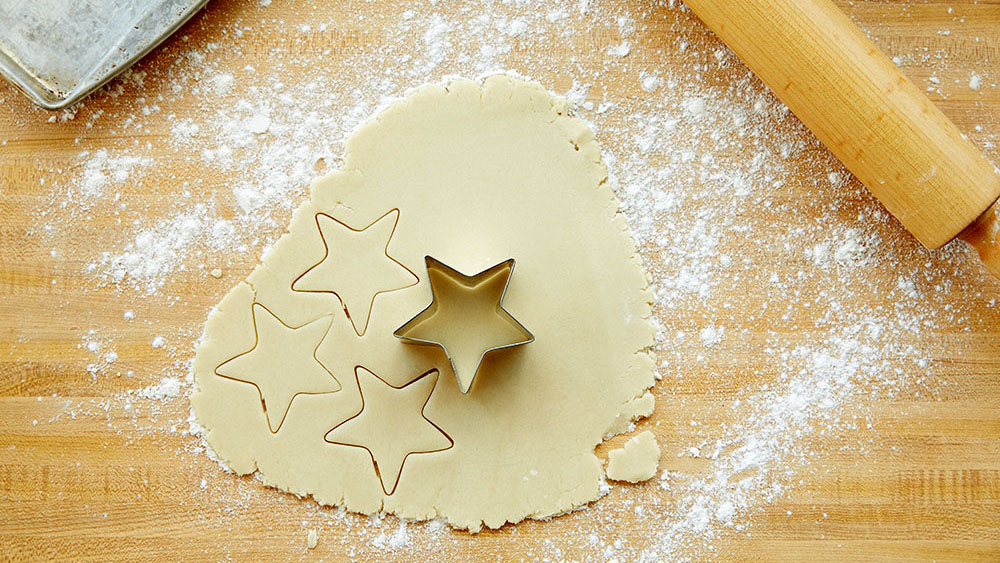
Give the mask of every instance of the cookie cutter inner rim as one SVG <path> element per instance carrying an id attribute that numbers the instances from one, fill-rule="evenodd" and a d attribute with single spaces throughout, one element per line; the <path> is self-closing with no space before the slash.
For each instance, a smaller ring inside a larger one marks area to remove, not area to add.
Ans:
<path id="1" fill-rule="evenodd" d="M 474 287 L 496 274 L 495 272 L 507 267 L 509 272 L 497 305 L 497 310 L 503 312 L 514 323 L 524 336 L 525 340 L 493 347 L 484 350 L 479 359 L 467 389 L 463 390 L 461 380 L 458 381 L 460 393 L 465 394 L 470 392 L 481 367 L 483 360 L 488 353 L 498 350 L 529 344 L 535 340 L 534 335 L 519 321 L 502 306 L 516 262 L 512 257 L 473 275 L 469 276 L 428 255 L 425 255 L 425 266 L 429 272 L 431 268 L 451 270 L 461 277 L 460 282 L 467 287 Z M 432 291 L 432 302 L 394 331 L 393 336 L 402 340 L 422 345 L 437 346 L 443 350 L 458 380 L 458 373 L 451 354 L 444 345 L 438 342 L 403 335 L 399 332 L 437 304 L 437 297 Z"/>

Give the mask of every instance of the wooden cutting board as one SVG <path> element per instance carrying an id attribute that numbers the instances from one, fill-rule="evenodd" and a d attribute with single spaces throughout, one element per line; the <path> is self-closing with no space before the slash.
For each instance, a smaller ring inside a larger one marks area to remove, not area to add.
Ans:
<path id="1" fill-rule="evenodd" d="M 0 559 L 258 560 L 262 559 L 515 560 L 601 558 L 601 552 L 573 535 L 593 524 L 595 509 L 476 535 L 443 531 L 435 543 L 378 551 L 365 546 L 397 530 L 391 519 L 381 526 L 268 489 L 255 480 L 225 474 L 186 433 L 187 400 L 149 401 L 122 398 L 157 382 L 162 374 L 182 374 L 209 308 L 254 265 L 256 251 L 230 259 L 219 280 L 202 270 L 179 271 L 157 298 L 95 282 L 86 266 L 111 232 L 130 229 L 104 206 L 67 214 L 66 221 L 88 222 L 90 234 L 73 241 L 46 233 L 43 225 L 61 212 L 50 185 L 79 166 L 80 150 L 151 144 L 171 167 L 123 191 L 122 198 L 160 217 L 185 180 L 202 173 L 198 162 L 162 145 L 171 135 L 169 120 L 160 129 L 102 122 L 88 128 L 86 118 L 104 110 L 117 115 L 142 95 L 152 102 L 169 97 L 166 84 L 171 64 L 191 47 L 216 43 L 249 66 L 266 68 L 272 48 L 322 51 L 332 76 L 349 56 L 379 42 L 382 25 L 369 6 L 335 3 L 311 7 L 218 0 L 137 68 L 147 76 L 140 86 L 112 87 L 91 98 L 75 120 L 37 110 L 9 85 L 0 89 Z M 923 254 L 888 221 L 878 227 L 889 241 L 877 250 L 897 256 L 895 263 L 924 282 L 934 304 L 919 307 L 928 328 L 903 339 L 925 352 L 934 374 L 898 393 L 880 391 L 858 411 L 858 423 L 836 436 L 817 431 L 802 437 L 804 448 L 818 452 L 807 468 L 792 467 L 788 493 L 749 509 L 748 529 L 720 529 L 690 552 L 697 559 L 800 561 L 935 560 L 1000 560 L 1000 313 L 986 305 L 1000 289 L 965 253 Z M 1000 3 L 995 0 L 926 2 L 856 1 L 839 3 L 920 85 L 929 85 L 939 106 L 997 162 L 1000 127 L 1000 72 Z M 711 471 L 711 461 L 678 454 L 676 445 L 690 443 L 709 426 L 740 422 L 724 406 L 767 371 L 773 358 L 755 351 L 773 337 L 783 311 L 741 322 L 738 309 L 726 331 L 745 344 L 727 345 L 707 362 L 693 360 L 657 387 L 658 412 L 640 427 L 654 429 L 665 451 L 660 468 L 683 474 Z M 699 27 L 689 14 L 635 0 L 622 0 L 622 11 L 648 15 L 649 24 L 633 42 L 645 67 L 669 69 L 681 65 L 672 35 L 677 26 Z M 602 498 L 601 527 L 637 544 L 650 533 L 648 514 L 640 516 L 629 503 L 639 494 L 661 499 L 655 510 L 679 510 L 656 480 Z M 807 154 L 787 167 L 784 215 L 816 216 L 815 156 Z M 337 32 L 288 43 L 279 29 L 325 11 L 342 23 Z M 782 338 L 807 343 L 823 333 L 823 310 L 799 307 Z M 896 271 L 873 267 L 872 293 L 857 293 L 842 302 L 843 307 L 876 307 L 897 283 Z M 767 275 L 794 276 L 804 269 L 802 257 L 781 252 L 776 238 L 762 257 Z M 573 74 L 559 70 L 580 52 L 555 51 L 551 70 L 531 77 L 566 91 Z M 588 95 L 598 104 L 600 88 L 623 96 L 644 96 L 632 68 L 629 81 L 612 73 Z M 92 375 L 86 369 L 96 358 L 86 344 L 114 339 L 117 360 Z M 595 61 L 620 40 L 597 27 L 582 33 Z M 846 222 L 878 205 L 867 197 L 845 197 L 838 215 Z M 158 101 L 160 111 L 196 117 L 202 106 L 189 96 L 173 105 Z M 695 333 L 701 304 L 693 298 L 673 312 Z M 705 78 L 722 84 L 745 80 L 746 70 L 736 66 Z M 749 225 L 776 211 L 750 207 L 735 214 Z M 778 133 L 812 144 L 806 131 L 792 127 Z M 695 48 L 719 49 L 713 39 L 700 30 Z M 316 550 L 305 550 L 308 529 L 321 532 Z M 978 91 L 966 86 L 973 71 L 984 75 Z M 514 49 L 510 60 L 527 60 L 540 54 Z M 288 68 L 289 81 L 306 76 L 310 69 Z M 767 294 L 748 290 L 747 303 L 758 304 Z M 171 334 L 167 347 L 150 346 L 159 334 Z M 600 132 L 602 142 L 614 143 L 614 132 Z M 137 321 L 123 320 L 122 311 L 133 310 Z M 276 226 L 285 223 L 288 213 L 276 213 Z M 224 187 L 222 174 L 210 182 Z M 969 312 L 969 302 L 985 304 Z"/>

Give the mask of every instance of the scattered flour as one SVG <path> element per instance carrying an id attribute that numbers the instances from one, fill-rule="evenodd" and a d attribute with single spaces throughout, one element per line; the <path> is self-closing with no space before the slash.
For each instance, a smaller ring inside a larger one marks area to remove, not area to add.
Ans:
<path id="1" fill-rule="evenodd" d="M 654 74 L 648 74 L 641 78 L 642 89 L 649 93 L 654 93 L 662 86 L 663 82 L 659 76 Z"/>
<path id="2" fill-rule="evenodd" d="M 706 103 L 704 99 L 705 98 L 697 97 L 685 99 L 682 103 L 682 108 L 686 115 L 694 119 L 701 119 L 705 117 L 706 113 Z"/>
<path id="3" fill-rule="evenodd" d="M 345 29 L 339 20 L 315 15 L 331 8 L 325 3 L 301 2 L 294 11 L 260 0 L 229 21 L 207 14 L 190 25 L 200 33 L 175 40 L 98 94 L 96 98 L 53 118 L 50 127 L 74 128 L 81 150 L 71 168 L 45 170 L 53 199 L 38 210 L 36 240 L 83 265 L 85 280 L 121 295 L 123 330 L 86 329 L 79 350 L 91 379 L 114 377 L 132 358 L 117 341 L 150 322 L 153 349 L 190 350 L 201 329 L 152 319 L 146 305 L 186 307 L 183 319 L 205 318 L 184 283 L 197 283 L 209 293 L 225 289 L 205 277 L 243 271 L 278 238 L 314 177 L 340 165 L 343 138 L 380 106 L 412 87 L 451 74 L 474 75 L 507 68 L 565 94 L 597 131 L 622 210 L 650 270 L 656 317 L 660 323 L 658 410 L 692 417 L 666 450 L 702 463 L 705 471 L 663 471 L 658 482 L 627 488 L 611 487 L 607 498 L 565 519 L 565 531 L 520 559 L 573 560 L 567 552 L 593 554 L 584 560 L 687 561 L 726 557 L 724 539 L 750 534 L 756 514 L 807 485 L 829 451 L 863 451 L 866 446 L 843 438 L 871 424 L 870 397 L 893 397 L 935 382 L 933 329 L 940 323 L 966 322 L 981 303 L 971 296 L 958 306 L 949 297 L 961 280 L 945 277 L 965 256 L 960 248 L 931 253 L 918 249 L 777 101 L 718 42 L 706 41 L 700 26 L 679 1 L 654 2 L 638 13 L 627 13 L 613 0 L 430 3 L 417 9 L 394 10 L 359 7 L 358 18 L 378 29 L 361 52 L 322 43 Z M 186 436 L 192 466 L 214 455 L 197 437 L 202 431 L 186 410 L 186 362 L 157 352 L 167 373 L 137 373 L 134 390 L 98 402 L 97 416 L 125 413 L 134 426 L 113 427 L 126 435 L 161 432 Z M 392 518 L 366 518 L 305 504 L 294 507 L 310 517 L 308 547 L 324 526 L 334 525 L 358 540 L 342 553 L 358 559 L 383 559 L 394 550 L 440 558 L 456 545 L 444 523 L 409 524 Z M 219 478 L 211 487 L 227 490 L 225 518 L 254 513 L 267 490 L 252 482 Z M 711 408 L 730 409 L 726 424 L 680 389 L 740 377 L 741 388 L 718 396 Z M 938 90 L 949 66 L 947 55 L 928 50 L 894 55 L 896 65 L 926 65 Z M 623 504 L 643 533 L 626 541 L 614 525 Z M 724 362 L 732 347 L 766 370 L 748 375 Z M 345 61 L 340 74 L 319 72 L 293 83 L 301 68 L 323 67 L 333 56 Z M 281 40 L 256 53 L 246 38 L 259 28 Z M 149 410 L 139 398 L 163 407 L 164 426 L 144 427 Z M 498 551 L 518 542 L 516 527 L 496 533 Z M 680 67 L 663 66 L 649 45 L 656 44 Z M 558 69 L 544 53 L 573 49 Z M 145 202 L 139 188 L 169 195 Z M 230 554 L 246 553 L 235 538 L 226 544 Z M 141 135 L 150 130 L 170 132 L 164 140 Z M 973 72 L 968 88 L 979 90 L 983 78 Z M 200 477 L 191 486 L 201 495 L 209 482 Z M 117 225 L 115 229 L 98 228 L 94 216 Z M 883 301 L 858 300 L 857 296 L 886 295 Z M 724 75 L 721 87 L 704 77 Z M 831 450 L 817 450 L 821 437 Z M 763 341 L 746 341 L 751 331 Z"/>
<path id="4" fill-rule="evenodd" d="M 401 520 L 396 530 L 391 534 L 382 533 L 375 537 L 371 542 L 373 546 L 382 550 L 394 551 L 408 546 L 412 543 L 407 528 L 407 523 Z"/>
<path id="5" fill-rule="evenodd" d="M 142 389 L 137 393 L 140 397 L 151 400 L 160 400 L 177 397 L 180 395 L 183 384 L 178 378 L 172 377 L 165 377 L 157 384 Z"/>
<path id="6" fill-rule="evenodd" d="M 724 333 L 724 327 L 709 326 L 702 329 L 699 334 L 702 344 L 707 348 L 715 346 L 722 341 Z"/>
<path id="7" fill-rule="evenodd" d="M 974 72 L 971 75 L 968 85 L 971 90 L 979 90 L 982 83 L 982 77 L 978 73 Z"/>
<path id="8" fill-rule="evenodd" d="M 232 74 L 226 73 L 221 73 L 214 75 L 211 79 L 213 93 L 217 96 L 226 96 L 231 92 L 235 84 L 235 80 Z"/>
<path id="9" fill-rule="evenodd" d="M 625 57 L 629 55 L 632 49 L 631 42 L 625 41 L 609 49 L 609 53 L 617 57 Z"/>
<path id="10" fill-rule="evenodd" d="M 143 168 L 152 164 L 152 158 L 130 155 L 110 156 L 106 149 L 98 149 L 92 153 L 84 151 L 78 155 L 83 164 L 83 170 L 77 185 L 77 191 L 75 195 L 85 201 L 103 196 L 108 186 L 118 186 L 126 184 L 129 180 L 132 173 L 138 168 Z"/>

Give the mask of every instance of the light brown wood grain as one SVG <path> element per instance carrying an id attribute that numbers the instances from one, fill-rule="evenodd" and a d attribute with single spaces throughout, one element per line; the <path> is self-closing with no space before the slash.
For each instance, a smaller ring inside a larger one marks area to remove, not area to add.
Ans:
<path id="1" fill-rule="evenodd" d="M 209 308 L 255 265 L 256 255 L 230 256 L 219 280 L 193 270 L 175 275 L 158 298 L 96 285 L 83 271 L 94 252 L 127 229 L 99 210 L 74 214 L 65 220 L 100 223 L 73 240 L 54 240 L 39 232 L 39 209 L 59 209 L 41 178 L 54 168 L 72 170 L 82 149 L 170 140 L 169 124 L 148 131 L 101 125 L 89 131 L 81 121 L 53 124 L 10 86 L 0 87 L 0 251 L 0 560 L 343 560 L 351 557 L 374 529 L 365 519 L 348 517 L 222 471 L 185 432 L 188 404 L 183 398 L 162 404 L 138 401 L 126 412 L 119 399 L 107 410 L 102 401 L 155 383 L 164 371 L 182 372 Z M 984 307 L 968 315 L 966 302 L 987 303 L 1000 285 L 962 255 L 923 254 L 894 222 L 885 221 L 882 251 L 907 257 L 886 267 L 871 266 L 864 290 L 843 297 L 842 308 L 894 307 L 890 296 L 901 272 L 918 279 L 934 301 L 916 311 L 935 326 L 900 339 L 925 351 L 935 371 L 928 385 L 871 398 L 853 429 L 835 437 L 818 431 L 801 437 L 801 448 L 816 455 L 800 469 L 789 494 L 754 511 L 749 531 L 726 531 L 706 541 L 717 559 L 745 561 L 992 561 L 1000 558 L 1000 311 Z M 788 299 L 751 278 L 701 301 L 693 298 L 672 311 L 674 328 L 696 334 L 705 309 L 715 302 L 738 302 L 726 330 L 742 336 L 725 340 L 716 353 L 683 367 L 684 375 L 656 387 L 657 411 L 641 428 L 654 430 L 665 451 L 660 468 L 694 476 L 712 470 L 708 460 L 676 456 L 676 445 L 696 441 L 704 430 L 736 422 L 729 403 L 773 375 L 773 358 L 762 351 L 777 334 L 790 345 L 819 341 L 829 334 L 819 307 L 786 307 Z M 126 89 L 118 98 L 103 92 L 87 102 L 87 111 L 123 109 L 140 96 L 169 95 L 164 79 L 170 64 L 191 45 L 215 42 L 227 46 L 230 65 L 267 67 L 272 48 L 329 52 L 327 74 L 336 75 L 348 54 L 361 52 L 383 34 L 378 19 L 355 17 L 379 9 L 402 11 L 401 3 L 275 3 L 263 12 L 251 1 L 213 0 L 206 11 L 137 67 L 149 73 L 143 89 Z M 892 1 L 870 0 L 837 3 L 889 53 L 904 56 L 904 72 L 922 85 L 933 72 L 947 86 L 1000 60 L 1000 1 Z M 629 503 L 648 497 L 647 510 L 668 513 L 678 506 L 655 482 L 618 488 L 595 507 L 546 522 L 529 522 L 475 535 L 445 531 L 440 542 L 366 558 L 411 561 L 456 560 L 521 561 L 600 558 L 585 542 L 567 541 L 557 558 L 546 542 L 570 538 L 584 525 L 596 525 L 638 545 L 652 532 Z M 767 275 L 793 276 L 803 270 L 805 257 L 782 251 L 782 236 L 802 236 L 825 211 L 816 206 L 819 186 L 805 180 L 825 171 L 833 160 L 817 145 L 787 165 L 786 185 L 770 206 L 732 211 L 738 224 L 774 223 L 774 241 L 728 241 L 722 252 L 752 257 Z M 721 44 L 690 15 L 635 0 L 622 0 L 623 10 L 649 14 L 650 26 L 636 40 L 635 69 L 609 75 L 589 93 L 595 103 L 606 90 L 618 98 L 643 96 L 635 79 L 640 65 L 668 69 L 683 64 L 677 49 L 667 49 L 677 25 L 691 30 L 691 50 L 715 50 Z M 981 147 L 1000 133 L 1000 94 L 996 88 L 951 88 L 947 99 L 931 94 L 936 105 Z M 176 182 L 205 173 L 198 164 L 162 147 L 163 172 L 119 194 L 150 217 L 165 217 Z M 94 378 L 85 369 L 94 356 L 79 347 L 82 335 L 93 328 L 99 338 L 114 338 L 119 359 L 111 371 Z M 548 57 L 551 70 L 534 77 L 564 91 L 572 85 L 571 50 L 538 54 L 515 47 L 513 59 Z M 276 26 L 310 21 L 319 11 L 342 26 L 300 42 L 285 42 Z M 846 222 L 878 204 L 858 190 L 845 190 L 835 216 Z M 593 55 L 620 40 L 613 31 L 595 27 L 579 40 Z M 704 71 L 704 83 L 721 87 L 746 80 L 746 68 Z M 796 302 L 809 304 L 838 278 L 817 278 Z M 199 114 L 198 100 L 182 97 L 168 109 L 181 118 Z M 169 352 L 149 346 L 156 334 L 185 335 Z M 781 138 L 814 143 L 802 128 L 776 128 Z M 306 529 L 320 529 L 320 545 L 306 552 Z M 693 343 L 677 351 L 694 359 L 701 352 Z M 613 142 L 614 130 L 599 131 L 601 143 Z M 312 70 L 288 67 L 290 80 Z M 136 322 L 121 320 L 125 309 L 136 311 Z M 210 186 L 225 186 L 226 177 L 209 177 Z M 253 29 L 238 39 L 232 29 Z"/>
<path id="2" fill-rule="evenodd" d="M 701 17 L 848 168 L 899 219 L 913 235 L 930 248 L 938 248 L 960 234 L 1000 196 L 1000 172 L 891 61 L 831 0 L 690 0 L 686 3 Z"/>

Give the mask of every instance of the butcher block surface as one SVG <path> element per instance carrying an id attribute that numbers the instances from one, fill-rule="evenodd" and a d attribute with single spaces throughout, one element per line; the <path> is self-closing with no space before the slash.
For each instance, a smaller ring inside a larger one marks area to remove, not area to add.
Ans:
<path id="1" fill-rule="evenodd" d="M 254 477 L 227 474 L 189 431 L 186 370 L 209 309 L 256 264 L 261 249 L 280 231 L 305 191 L 294 192 L 288 205 L 260 219 L 260 240 L 193 258 L 181 256 L 155 287 L 105 275 L 106 252 L 121 252 L 136 223 L 117 209 L 142 209 L 143 217 L 165 217 L 178 207 L 208 201 L 207 190 L 228 190 L 235 176 L 203 165 L 198 133 L 177 129 L 211 119 L 198 97 L 170 89 L 178 68 L 199 63 L 191 49 L 219 59 L 241 77 L 277 68 L 293 86 L 323 74 L 342 100 L 357 86 L 337 77 L 392 37 L 377 10 L 400 14 L 404 3 L 296 3 L 216 0 L 128 75 L 98 92 L 72 114 L 42 112 L 8 84 L 0 84 L 0 560 L 504 560 L 633 560 L 649 547 L 655 559 L 740 561 L 1000 560 L 1000 318 L 1000 286 L 958 242 L 936 252 L 921 249 L 791 116 L 773 127 L 774 139 L 797 146 L 768 200 L 726 212 L 729 238 L 703 260 L 756 264 L 698 294 L 696 290 L 655 310 L 665 331 L 656 412 L 636 428 L 653 430 L 663 450 L 659 475 L 643 485 L 617 484 L 591 507 L 547 522 L 529 521 L 477 534 L 352 515 L 268 488 Z M 859 0 L 839 3 L 967 135 L 997 163 L 1000 128 L 1000 0 L 917 2 Z M 690 13 L 672 4 L 622 0 L 620 10 L 640 22 L 636 34 L 587 22 L 586 2 L 569 7 L 564 25 L 580 27 L 568 45 L 542 53 L 529 49 L 532 30 L 508 29 L 513 46 L 501 64 L 564 94 L 574 89 L 573 65 L 615 60 L 583 96 L 592 103 L 650 97 L 643 72 L 703 81 L 724 93 L 729 83 L 768 96 L 738 62 L 693 72 L 689 56 L 725 50 Z M 820 405 L 807 421 L 783 420 L 789 435 L 773 429 L 795 455 L 772 453 L 766 478 L 727 509 L 724 497 L 706 491 L 700 509 L 689 479 L 709 479 L 735 444 L 715 444 L 716 430 L 760 432 L 742 408 L 788 382 L 774 369 L 785 351 L 814 350 L 834 332 L 849 333 L 842 311 L 883 312 L 891 319 L 913 319 L 913 326 L 882 326 L 855 319 L 878 349 L 878 367 L 872 367 L 862 350 L 831 359 L 835 363 L 862 357 L 849 392 L 828 418 Z M 86 164 L 101 147 L 144 154 L 148 162 L 108 165 L 104 171 L 127 170 L 130 180 L 111 184 L 118 193 L 86 202 Z M 850 266 L 796 240 L 830 231 L 871 234 L 880 241 L 861 265 Z M 652 238 L 640 236 L 645 263 L 664 288 L 698 268 L 664 259 Z M 243 100 L 256 96 L 204 73 L 189 82 Z M 478 11 L 423 2 L 412 10 L 454 12 L 444 21 L 475 20 Z M 631 143 L 605 120 L 596 135 L 612 149 Z M 700 208 L 719 210 L 712 194 L 680 203 L 693 222 Z M 753 160 L 757 144 L 731 144 L 739 159 Z M 430 26 L 413 49 L 433 50 L 435 36 Z M 765 289 L 795 279 L 805 280 L 790 293 Z M 709 510 L 712 523 L 699 531 L 695 510 Z M 337 103 L 313 108 L 321 115 L 348 111 Z M 686 88 L 665 78 L 656 95 Z M 625 441 L 624 435 L 597 449 L 599 457 Z M 311 61 L 322 58 L 322 66 L 292 64 L 296 53 Z M 317 174 L 336 163 L 307 161 Z M 317 547 L 307 550 L 308 531 L 317 531 Z M 673 179 L 646 185 L 669 191 Z M 664 537 L 664 522 L 682 526 Z M 270 85 L 263 92 L 292 91 Z"/>

